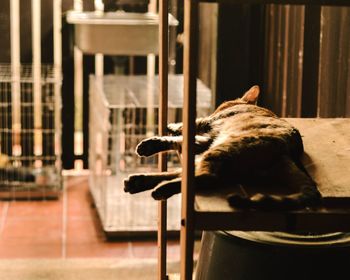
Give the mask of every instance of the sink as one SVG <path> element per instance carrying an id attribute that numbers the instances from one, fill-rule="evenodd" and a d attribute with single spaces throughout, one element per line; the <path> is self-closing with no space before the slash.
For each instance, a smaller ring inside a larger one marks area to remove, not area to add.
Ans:
<path id="1" fill-rule="evenodd" d="M 137 55 L 158 54 L 158 31 L 159 15 L 152 13 L 133 13 L 120 11 L 114 12 L 85 12 L 69 11 L 67 14 L 67 22 L 74 25 L 75 30 L 74 34 L 75 45 L 85 53 L 90 54 L 102 53 L 106 55 Z M 169 13 L 169 26 L 172 27 L 178 25 L 178 21 Z"/>

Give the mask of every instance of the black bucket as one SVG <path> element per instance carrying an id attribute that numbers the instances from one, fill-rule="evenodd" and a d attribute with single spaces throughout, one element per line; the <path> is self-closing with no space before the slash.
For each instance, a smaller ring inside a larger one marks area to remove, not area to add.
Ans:
<path id="1" fill-rule="evenodd" d="M 350 233 L 333 233 L 318 235 L 299 235 L 276 232 L 243 232 L 239 231 L 223 232 L 203 232 L 201 244 L 202 244 L 196 271 L 196 280 L 292 280 L 314 280 L 328 279 L 332 280 L 345 279 L 350 279 Z"/>

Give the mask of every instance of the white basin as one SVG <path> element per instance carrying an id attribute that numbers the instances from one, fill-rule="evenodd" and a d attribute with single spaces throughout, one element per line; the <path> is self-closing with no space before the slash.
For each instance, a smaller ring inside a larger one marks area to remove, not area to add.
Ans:
<path id="1" fill-rule="evenodd" d="M 119 11 L 115 12 L 107 12 L 103 13 L 93 12 L 85 12 L 69 11 L 67 14 L 67 22 L 75 25 L 75 43 L 84 53 L 91 54 L 101 53 L 108 55 L 137 55 L 158 54 L 158 28 L 159 18 L 157 14 L 151 13 L 132 13 Z M 174 26 L 178 25 L 178 21 L 173 16 L 169 14 L 169 26 Z"/>

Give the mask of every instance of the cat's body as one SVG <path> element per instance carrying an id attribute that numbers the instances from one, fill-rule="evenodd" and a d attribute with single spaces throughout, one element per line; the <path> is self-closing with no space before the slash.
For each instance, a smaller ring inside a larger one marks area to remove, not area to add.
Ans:
<path id="1" fill-rule="evenodd" d="M 268 110 L 255 105 L 259 94 L 259 88 L 255 85 L 240 99 L 226 102 L 220 105 L 214 113 L 207 117 L 196 120 L 195 152 L 199 155 L 195 167 L 195 190 L 231 187 L 240 184 L 261 185 L 263 189 L 251 196 L 247 195 L 232 195 L 227 198 L 231 206 L 242 208 L 284 209 L 297 209 L 317 204 L 321 199 L 315 183 L 306 172 L 300 162 L 300 158 L 304 151 L 301 137 L 297 129 L 284 120 L 279 118 Z M 181 170 L 174 172 L 169 172 L 131 175 L 125 182 L 125 191 L 132 193 L 153 189 L 152 196 L 156 199 L 165 199 L 181 191 Z M 168 126 L 169 133 L 173 136 L 152 137 L 142 141 L 137 147 L 137 153 L 141 156 L 149 156 L 159 152 L 170 150 L 182 150 L 182 123 L 175 123 Z M 279 186 L 283 190 L 277 195 L 271 195 L 269 189 L 269 183 Z"/>

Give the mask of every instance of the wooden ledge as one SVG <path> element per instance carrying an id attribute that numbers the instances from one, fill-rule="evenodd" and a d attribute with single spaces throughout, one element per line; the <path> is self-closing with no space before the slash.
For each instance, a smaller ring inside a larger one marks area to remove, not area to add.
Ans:
<path id="1" fill-rule="evenodd" d="M 205 195 L 196 195 L 195 204 L 195 224 L 197 229 L 208 230 L 222 229 L 233 230 L 254 230 L 277 231 L 310 231 L 317 232 L 350 231 L 350 119 L 297 119 L 286 119 L 298 128 L 303 138 L 305 153 L 303 160 L 304 165 L 316 182 L 324 200 L 323 208 L 316 209 L 306 209 L 301 211 L 285 212 L 266 212 L 250 210 L 246 211 L 239 211 L 231 208 L 226 200 L 226 193 L 213 193 Z"/>
<path id="2" fill-rule="evenodd" d="M 348 0 L 199 0 L 199 2 L 218 3 L 222 3 L 243 4 L 271 4 L 290 5 L 306 5 L 327 6 L 350 6 L 350 4 Z"/>

